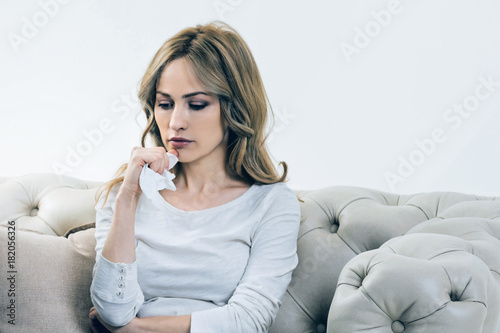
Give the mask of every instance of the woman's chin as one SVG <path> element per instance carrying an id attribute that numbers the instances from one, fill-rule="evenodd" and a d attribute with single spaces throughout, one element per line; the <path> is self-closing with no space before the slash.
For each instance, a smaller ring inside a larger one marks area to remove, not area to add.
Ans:
<path id="1" fill-rule="evenodd" d="M 190 162 L 189 155 L 190 154 L 187 154 L 180 149 L 178 150 L 176 155 L 178 159 L 178 163 L 186 163 Z"/>

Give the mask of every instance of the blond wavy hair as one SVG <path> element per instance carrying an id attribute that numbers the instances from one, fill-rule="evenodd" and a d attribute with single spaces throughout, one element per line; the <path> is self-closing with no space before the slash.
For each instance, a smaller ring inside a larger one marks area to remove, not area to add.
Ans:
<path id="1" fill-rule="evenodd" d="M 181 57 L 190 63 L 198 78 L 209 92 L 218 97 L 224 126 L 228 129 L 228 140 L 226 169 L 228 173 L 241 177 L 251 183 L 268 184 L 285 181 L 287 174 L 287 164 L 280 161 L 283 171 L 280 176 L 272 162 L 265 144 L 266 136 L 266 126 L 268 111 L 272 116 L 272 110 L 256 63 L 248 46 L 236 30 L 223 22 L 214 22 L 184 29 L 165 42 L 156 53 L 142 78 L 138 96 L 147 119 L 147 125 L 142 134 L 141 145 L 145 148 L 145 140 L 149 134 L 155 146 L 166 148 L 162 142 L 159 129 L 155 119 L 154 108 L 156 101 L 156 92 L 162 71 L 168 64 Z M 113 186 L 123 181 L 127 164 L 123 164 L 117 171 L 113 179 L 103 185 L 96 195 L 97 200 L 105 190 L 107 198 Z"/>

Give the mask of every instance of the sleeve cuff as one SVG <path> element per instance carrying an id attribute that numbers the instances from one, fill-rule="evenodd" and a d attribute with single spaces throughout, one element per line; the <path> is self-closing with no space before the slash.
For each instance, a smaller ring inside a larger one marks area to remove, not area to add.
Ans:
<path id="1" fill-rule="evenodd" d="M 114 302 L 125 302 L 136 298 L 137 294 L 137 265 L 136 261 L 129 264 L 111 262 L 101 255 L 100 255 L 98 260 L 97 267 L 93 280 L 93 291 L 98 294 L 107 301 Z"/>

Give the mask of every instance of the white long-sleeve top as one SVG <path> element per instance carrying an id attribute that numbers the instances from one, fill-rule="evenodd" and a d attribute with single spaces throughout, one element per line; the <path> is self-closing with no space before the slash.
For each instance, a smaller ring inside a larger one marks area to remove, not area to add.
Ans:
<path id="1" fill-rule="evenodd" d="M 298 262 L 296 251 L 297 237 L 300 220 L 300 210 L 298 200 L 290 189 L 282 182 L 270 185 L 253 185 L 241 196 L 223 205 L 199 211 L 181 211 L 163 200 L 161 209 L 157 208 L 142 194 L 135 214 L 136 260 L 132 263 L 112 263 L 100 255 L 111 224 L 118 185 L 111 191 L 105 206 L 101 208 L 104 198 L 104 194 L 96 206 L 96 263 L 94 267 L 91 294 L 92 301 L 102 319 L 114 326 L 125 325 L 136 316 L 141 317 L 191 314 L 191 333 L 206 333 L 267 332 L 277 314 L 282 298 L 291 279 L 292 272 Z"/>

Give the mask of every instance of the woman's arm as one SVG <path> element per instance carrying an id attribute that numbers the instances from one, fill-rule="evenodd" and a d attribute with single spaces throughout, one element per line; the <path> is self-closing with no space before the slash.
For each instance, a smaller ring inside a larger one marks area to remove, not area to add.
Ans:
<path id="1" fill-rule="evenodd" d="M 116 327 L 127 325 L 137 314 L 144 302 L 144 296 L 138 283 L 137 274 L 137 267 L 135 249 L 135 215 L 139 199 L 142 192 L 139 185 L 139 177 L 143 167 L 147 162 L 156 173 L 168 168 L 168 159 L 164 148 L 147 148 L 135 147 L 132 152 L 124 179 L 121 186 L 112 189 L 105 206 L 101 208 L 103 198 L 97 203 L 96 228 L 96 263 L 94 267 L 91 294 L 92 301 L 99 315 L 106 323 Z"/>
<path id="2" fill-rule="evenodd" d="M 299 203 L 293 192 L 284 186 L 276 185 L 275 191 L 262 200 L 262 204 L 254 210 L 263 212 L 262 218 L 252 235 L 250 254 L 245 271 L 235 291 L 225 306 L 202 311 L 192 312 L 191 317 L 191 333 L 262 333 L 268 331 L 278 312 L 282 298 L 285 293 L 292 276 L 292 272 L 298 262 L 296 251 L 297 247 L 297 238 L 300 221 L 300 210 Z"/>
<path id="3" fill-rule="evenodd" d="M 92 284 L 90 289 L 92 302 L 100 317 L 107 323 L 116 327 L 125 325 L 135 317 L 144 302 L 144 296 L 138 283 L 137 274 L 137 264 L 135 260 L 135 242 L 134 227 L 135 207 L 134 200 L 121 195 L 115 187 L 109 195 L 106 205 L 101 208 L 102 200 L 98 202 L 96 218 L 96 262 L 94 266 Z"/>
<path id="4" fill-rule="evenodd" d="M 91 328 L 93 333 L 102 333 L 103 331 L 117 333 L 149 333 L 147 332 L 156 333 L 190 333 L 190 327 L 191 315 L 186 315 L 173 317 L 171 316 L 160 316 L 141 318 L 134 317 L 126 326 L 117 328 L 109 325 L 101 319 L 96 310 L 92 308 L 89 315 Z"/>

